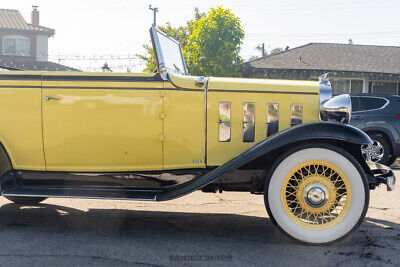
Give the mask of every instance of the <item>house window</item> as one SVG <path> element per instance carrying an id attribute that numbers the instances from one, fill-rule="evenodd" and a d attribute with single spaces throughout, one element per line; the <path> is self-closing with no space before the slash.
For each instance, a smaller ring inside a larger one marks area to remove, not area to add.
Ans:
<path id="1" fill-rule="evenodd" d="M 351 80 L 351 93 L 362 93 L 363 91 L 363 80 Z"/>
<path id="2" fill-rule="evenodd" d="M 362 93 L 363 91 L 363 80 L 355 79 L 331 79 L 331 84 L 333 91 L 334 94 L 357 93 Z"/>
<path id="3" fill-rule="evenodd" d="M 332 89 L 334 94 L 341 94 L 350 93 L 350 80 L 348 79 L 332 79 L 331 82 Z"/>
<path id="4" fill-rule="evenodd" d="M 30 56 L 30 39 L 22 36 L 4 36 L 2 42 L 2 53 L 3 55 L 24 56 Z"/>
<path id="5" fill-rule="evenodd" d="M 375 93 L 391 94 L 394 95 L 397 93 L 397 83 L 393 82 L 372 82 L 372 92 Z"/>

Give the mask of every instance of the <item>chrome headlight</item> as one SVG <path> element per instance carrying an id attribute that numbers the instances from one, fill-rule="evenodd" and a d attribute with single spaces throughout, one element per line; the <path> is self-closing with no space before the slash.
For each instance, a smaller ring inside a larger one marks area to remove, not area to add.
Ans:
<path id="1" fill-rule="evenodd" d="M 337 122 L 346 123 L 346 124 L 350 122 L 352 108 L 351 107 L 351 99 L 349 94 L 342 94 L 329 99 L 321 103 L 320 108 L 320 117 L 322 121 L 333 121 Z"/>

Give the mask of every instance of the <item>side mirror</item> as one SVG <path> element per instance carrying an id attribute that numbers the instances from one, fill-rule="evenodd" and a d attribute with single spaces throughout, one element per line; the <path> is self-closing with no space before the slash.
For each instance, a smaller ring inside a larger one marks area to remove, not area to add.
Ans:
<path id="1" fill-rule="evenodd" d="M 350 122 L 352 109 L 351 106 L 351 99 L 349 94 L 342 94 L 329 99 L 321 103 L 320 108 L 320 117 L 322 121 L 331 121 L 344 123 L 348 124 Z"/>

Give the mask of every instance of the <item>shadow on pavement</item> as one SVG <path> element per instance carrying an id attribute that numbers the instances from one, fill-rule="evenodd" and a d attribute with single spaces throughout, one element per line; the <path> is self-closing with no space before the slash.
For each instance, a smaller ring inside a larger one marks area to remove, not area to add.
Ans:
<path id="1" fill-rule="evenodd" d="M 141 211 L 118 209 L 92 209 L 85 211 L 56 205 L 46 204 L 40 204 L 36 206 L 22 206 L 11 203 L 0 206 L 0 227 L 42 227 L 47 229 L 58 228 L 81 231 L 120 232 L 127 236 L 131 232 L 133 235 L 139 231 L 145 235 L 152 233 L 160 236 L 172 234 L 175 236 L 184 235 L 191 235 L 207 237 L 222 237 L 232 239 L 242 239 L 263 242 L 292 242 L 279 234 L 268 218 L 233 214 L 203 213 L 169 212 L 159 211 Z"/>
<path id="2" fill-rule="evenodd" d="M 137 234 L 163 236 L 167 238 L 172 235 L 176 238 L 194 237 L 197 239 L 224 238 L 233 240 L 275 244 L 297 244 L 280 233 L 273 225 L 269 218 L 234 214 L 200 213 L 153 211 L 141 211 L 118 209 L 92 209 L 84 211 L 67 207 L 49 204 L 40 204 L 36 206 L 22 206 L 11 203 L 3 205 L 0 209 L 0 228 L 15 227 L 37 227 L 56 230 L 61 229 L 74 233 L 74 231 L 121 233 L 125 236 L 136 236 Z M 347 239 L 339 243 L 348 245 L 359 243 L 361 238 L 371 229 L 378 230 L 389 230 L 400 233 L 400 224 L 367 217 L 359 230 L 354 233 Z M 396 243 L 400 241 L 400 234 L 398 234 Z"/>
<path id="3" fill-rule="evenodd" d="M 302 265 L 317 266 L 352 266 L 363 265 L 400 264 L 400 257 L 398 246 L 400 239 L 400 224 L 367 217 L 360 228 L 348 238 L 336 245 L 328 246 L 307 246 L 298 244 L 285 237 L 275 228 L 267 217 L 263 217 L 235 214 L 228 214 L 152 211 L 140 211 L 120 209 L 92 209 L 85 211 L 67 207 L 49 204 L 41 204 L 37 206 L 21 206 L 11 203 L 0 206 L 0 238 L 5 241 L 0 246 L 0 265 L 25 266 L 50 266 L 59 265 L 66 266 L 75 265 L 162 266 L 177 265 L 176 260 L 171 261 L 171 256 L 182 255 L 228 255 L 233 260 L 226 262 L 214 262 L 214 264 L 229 266 L 257 265 L 292 266 Z M 183 262 L 178 263 L 195 264 L 199 262 Z"/>

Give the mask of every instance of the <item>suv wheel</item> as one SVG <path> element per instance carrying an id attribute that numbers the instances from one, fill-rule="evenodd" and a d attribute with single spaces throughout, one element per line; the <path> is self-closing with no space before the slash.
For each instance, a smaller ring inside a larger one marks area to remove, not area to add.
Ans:
<path id="1" fill-rule="evenodd" d="M 362 152 L 364 156 L 367 151 L 369 151 L 371 155 L 371 161 L 378 163 L 380 163 L 386 165 L 389 163 L 390 153 L 390 146 L 387 140 L 380 134 L 371 134 L 369 135 L 373 143 L 371 147 L 363 146 L 362 148 Z"/>

